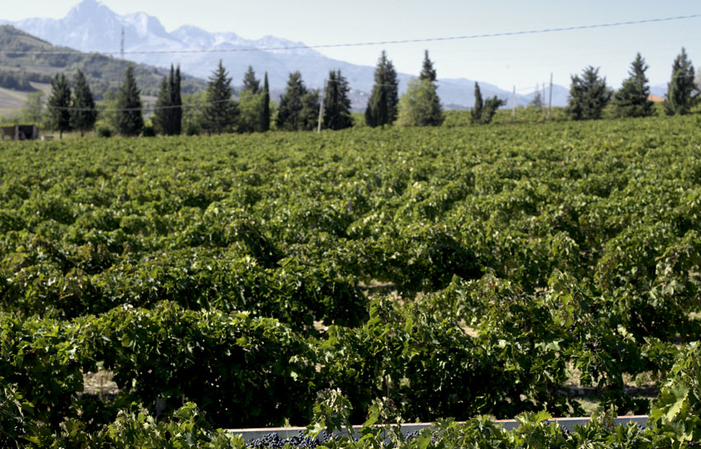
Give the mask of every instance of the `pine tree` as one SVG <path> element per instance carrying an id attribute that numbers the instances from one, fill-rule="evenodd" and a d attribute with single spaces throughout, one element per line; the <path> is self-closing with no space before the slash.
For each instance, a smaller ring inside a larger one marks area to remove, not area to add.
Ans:
<path id="1" fill-rule="evenodd" d="M 629 77 L 624 81 L 620 90 L 616 92 L 613 98 L 613 103 L 615 107 L 615 115 L 619 117 L 644 117 L 654 115 L 655 113 L 653 102 L 649 100 L 650 91 L 645 73 L 648 68 L 644 58 L 638 52 L 635 59 L 631 64 L 629 72 Z"/>
<path id="2" fill-rule="evenodd" d="M 419 77 L 419 80 L 427 80 L 431 82 L 435 82 L 437 78 L 436 77 L 436 72 L 433 66 L 432 62 L 429 58 L 428 50 L 425 50 L 425 55 L 422 70 Z"/>
<path id="3" fill-rule="evenodd" d="M 350 112 L 351 104 L 348 94 L 350 90 L 348 82 L 342 75 L 340 70 L 336 71 L 332 70 L 329 74 L 329 78 L 327 84 L 326 96 L 324 100 L 324 107 L 323 126 L 327 129 L 338 130 L 348 128 L 353 125 L 353 120 Z"/>
<path id="4" fill-rule="evenodd" d="M 482 113 L 484 106 L 483 97 L 482 97 L 480 88 L 478 83 L 475 82 L 474 94 L 475 100 L 474 106 L 470 114 L 470 124 L 477 124 L 481 123 L 482 117 Z"/>
<path id="5" fill-rule="evenodd" d="M 278 129 L 283 130 L 298 130 L 304 128 L 301 114 L 304 106 L 302 99 L 308 92 L 304 83 L 300 71 L 289 73 L 289 78 L 287 84 L 286 89 L 280 100 L 276 124 Z"/>
<path id="6" fill-rule="evenodd" d="M 77 70 L 75 81 L 73 105 L 74 108 L 71 115 L 71 121 L 73 128 L 79 130 L 82 138 L 84 133 L 93 129 L 97 118 L 97 112 L 93 96 L 84 74 L 81 70 Z"/>
<path id="7" fill-rule="evenodd" d="M 374 75 L 374 79 L 375 83 L 365 113 L 366 123 L 371 127 L 376 127 L 391 124 L 396 120 L 398 111 L 398 85 L 397 74 L 391 61 L 387 59 L 386 51 L 382 51 Z"/>
<path id="8" fill-rule="evenodd" d="M 232 89 L 231 84 L 232 80 L 228 75 L 220 59 L 218 67 L 213 73 L 209 80 L 206 98 L 207 103 L 203 112 L 203 127 L 207 132 L 219 134 L 233 130 L 236 122 L 237 114 L 236 104 L 232 99 Z"/>
<path id="9" fill-rule="evenodd" d="M 124 136 L 136 136 L 140 134 L 144 125 L 142 113 L 142 103 L 140 97 L 140 91 L 136 83 L 133 66 L 129 65 L 125 73 L 124 83 L 120 87 L 117 102 L 116 129 L 118 133 Z"/>
<path id="10" fill-rule="evenodd" d="M 685 48 L 682 48 L 681 52 L 675 59 L 672 70 L 672 77 L 668 85 L 667 97 L 664 103 L 665 111 L 667 115 L 688 114 L 690 110 L 699 100 L 699 86 L 696 85 L 694 68 L 692 63 L 688 58 Z"/>
<path id="11" fill-rule="evenodd" d="M 51 92 L 47 104 L 47 111 L 48 125 L 51 129 L 58 130 L 61 139 L 63 132 L 71 129 L 70 113 L 71 101 L 71 91 L 67 80 L 64 74 L 57 74 L 51 82 Z"/>
<path id="12" fill-rule="evenodd" d="M 253 70 L 252 66 L 249 66 L 247 71 L 244 76 L 243 81 L 243 91 L 249 92 L 253 94 L 257 94 L 260 89 L 260 81 L 256 79 L 254 70 Z"/>
<path id="13" fill-rule="evenodd" d="M 260 128 L 260 132 L 267 132 L 270 128 L 271 113 L 270 110 L 270 98 L 268 76 L 267 71 L 264 76 L 263 99 L 263 106 L 260 121 L 261 121 Z"/>
<path id="14" fill-rule="evenodd" d="M 577 75 L 573 75 L 570 90 L 570 94 L 569 103 L 565 111 L 570 118 L 574 120 L 578 120 L 599 119 L 605 106 L 607 105 L 612 96 L 611 91 L 607 88 L 605 78 L 599 78 L 599 69 L 589 66 L 584 71 L 581 78 Z"/>

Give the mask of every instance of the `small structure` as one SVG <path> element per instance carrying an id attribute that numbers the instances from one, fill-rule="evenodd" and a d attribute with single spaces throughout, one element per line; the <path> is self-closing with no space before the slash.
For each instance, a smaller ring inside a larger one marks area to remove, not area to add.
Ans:
<path id="1" fill-rule="evenodd" d="M 4 141 L 7 140 L 33 140 L 38 139 L 39 135 L 39 128 L 35 125 L 15 125 L 13 126 L 8 126 L 0 127 L 0 140 Z"/>

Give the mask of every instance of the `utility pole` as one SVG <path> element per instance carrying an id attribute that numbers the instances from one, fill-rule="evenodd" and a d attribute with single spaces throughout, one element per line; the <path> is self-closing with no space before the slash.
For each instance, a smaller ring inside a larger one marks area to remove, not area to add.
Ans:
<path id="1" fill-rule="evenodd" d="M 546 88 L 546 84 L 545 81 L 542 85 L 541 98 L 542 98 L 541 107 L 542 116 L 544 121 L 546 120 L 547 113 L 547 109 L 545 104 Z"/>
<path id="2" fill-rule="evenodd" d="M 120 55 L 120 56 L 123 61 L 124 58 L 124 49 L 125 39 L 125 35 L 124 26 L 123 28 L 122 26 L 121 35 Z"/>
<path id="3" fill-rule="evenodd" d="M 325 100 L 327 84 L 325 80 L 320 101 L 319 110 L 318 122 L 317 133 L 320 133 L 321 131 L 323 115 L 323 107 Z"/>
<path id="4" fill-rule="evenodd" d="M 553 75 L 551 71 L 549 90 L 549 98 L 548 113 L 547 120 L 550 121 L 551 119 L 552 100 L 553 82 Z"/>
<path id="5" fill-rule="evenodd" d="M 513 88 L 512 99 L 512 108 L 511 123 L 515 122 L 514 121 L 515 116 L 516 96 L 516 87 L 514 84 Z"/>

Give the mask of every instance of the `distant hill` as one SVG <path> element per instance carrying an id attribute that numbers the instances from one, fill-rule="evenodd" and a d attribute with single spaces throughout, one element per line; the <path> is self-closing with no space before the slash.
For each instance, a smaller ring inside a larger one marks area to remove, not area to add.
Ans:
<path id="1" fill-rule="evenodd" d="M 53 76 L 58 73 L 64 73 L 71 80 L 79 68 L 84 72 L 96 99 L 100 99 L 105 92 L 111 89 L 116 89 L 122 84 L 124 73 L 128 65 L 134 65 L 136 79 L 143 95 L 150 96 L 157 94 L 163 76 L 167 74 L 167 70 L 123 60 L 95 53 L 81 53 L 65 47 L 58 47 L 9 25 L 0 25 L 0 88 L 13 91 L 28 92 L 38 90 L 37 84 L 48 84 Z M 206 81 L 190 76 L 183 76 L 183 93 L 189 93 L 206 89 Z M 49 51 L 72 52 L 68 54 L 37 54 L 31 52 L 45 52 Z"/>
<path id="2" fill-rule="evenodd" d="M 126 57 L 134 61 L 167 68 L 173 63 L 180 64 L 183 72 L 201 78 L 207 78 L 216 67 L 220 58 L 234 80 L 234 85 L 240 85 L 244 74 L 249 65 L 253 67 L 260 78 L 268 71 L 273 100 L 280 99 L 276 93 L 284 89 L 290 72 L 300 70 L 308 87 L 320 89 L 330 70 L 340 69 L 349 82 L 351 89 L 350 95 L 354 110 L 364 110 L 374 82 L 374 67 L 357 65 L 327 57 L 313 49 L 303 48 L 305 44 L 273 36 L 267 36 L 256 40 L 246 39 L 232 32 L 212 33 L 197 27 L 186 25 L 170 32 L 166 30 L 157 18 L 141 12 L 119 16 L 98 0 L 83 0 L 61 19 L 33 18 L 11 23 L 16 27 L 53 43 L 85 51 L 114 53 L 119 51 L 122 30 L 124 29 Z M 474 105 L 474 81 L 466 78 L 438 79 L 438 93 L 444 106 L 455 108 L 468 108 Z M 497 96 L 507 101 L 507 107 L 511 107 L 512 93 L 490 84 L 479 81 L 483 97 Z M 556 86 L 553 97 L 553 106 L 565 106 L 567 96 L 562 94 L 563 87 Z M 398 73 L 400 92 L 404 91 L 413 75 Z M 517 105 L 527 105 L 534 95 L 517 95 Z M 257 48 L 273 48 L 278 50 L 250 51 Z M 417 67 L 419 71 L 422 54 L 418 55 Z"/>

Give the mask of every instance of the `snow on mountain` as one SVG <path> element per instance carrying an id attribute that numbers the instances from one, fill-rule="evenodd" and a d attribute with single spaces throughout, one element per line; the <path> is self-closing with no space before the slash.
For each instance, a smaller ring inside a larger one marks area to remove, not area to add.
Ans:
<path id="1" fill-rule="evenodd" d="M 373 84 L 374 67 L 356 65 L 329 58 L 312 49 L 305 48 L 303 43 L 267 36 L 257 40 L 248 40 L 232 32 L 211 33 L 195 26 L 185 25 L 171 32 L 167 31 L 157 18 L 141 12 L 120 16 L 98 0 L 83 0 L 62 19 L 27 19 L 11 24 L 24 31 L 57 45 L 65 46 L 86 52 L 106 52 L 119 56 L 122 29 L 125 34 L 125 58 L 141 63 L 164 67 L 179 63 L 184 73 L 207 79 L 221 60 L 234 80 L 234 85 L 239 85 L 249 65 L 254 67 L 260 79 L 267 71 L 272 89 L 284 89 L 290 72 L 300 70 L 307 86 L 317 88 L 322 86 L 330 70 L 340 69 L 353 90 L 354 109 L 362 109 Z M 474 103 L 474 81 L 466 79 L 440 79 L 438 92 L 444 105 L 471 107 Z M 511 93 L 485 83 L 479 83 L 484 97 L 496 95 L 511 102 Z M 401 92 L 405 89 L 412 76 L 398 73 Z M 564 104 L 558 96 L 552 103 L 559 106 Z M 528 101 L 519 96 L 518 105 Z M 133 53 L 152 51 L 157 53 Z"/>

